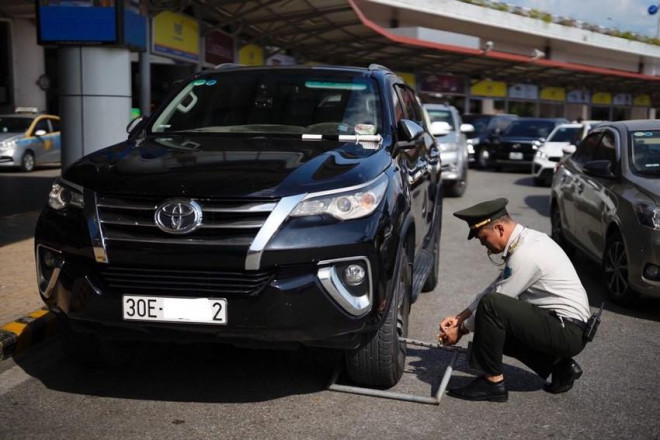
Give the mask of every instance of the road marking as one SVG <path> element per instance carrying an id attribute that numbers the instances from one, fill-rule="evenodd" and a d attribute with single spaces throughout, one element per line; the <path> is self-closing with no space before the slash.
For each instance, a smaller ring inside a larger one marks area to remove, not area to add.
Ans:
<path id="1" fill-rule="evenodd" d="M 10 391 L 17 386 L 29 379 L 31 376 L 27 374 L 24 370 L 17 366 L 15 366 L 10 369 L 0 374 L 0 396 L 1 396 Z"/>

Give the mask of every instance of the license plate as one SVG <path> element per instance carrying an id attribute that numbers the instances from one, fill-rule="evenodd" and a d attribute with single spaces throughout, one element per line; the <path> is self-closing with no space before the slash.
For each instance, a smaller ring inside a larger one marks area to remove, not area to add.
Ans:
<path id="1" fill-rule="evenodd" d="M 522 160 L 523 158 L 523 153 L 521 152 L 510 152 L 509 155 L 509 159 L 512 160 Z"/>
<path id="2" fill-rule="evenodd" d="M 227 299 L 213 298 L 196 298 L 164 297 L 129 295 L 122 295 L 123 320 L 148 321 L 157 321 L 183 323 L 197 323 L 221 325 L 227 324 Z"/>

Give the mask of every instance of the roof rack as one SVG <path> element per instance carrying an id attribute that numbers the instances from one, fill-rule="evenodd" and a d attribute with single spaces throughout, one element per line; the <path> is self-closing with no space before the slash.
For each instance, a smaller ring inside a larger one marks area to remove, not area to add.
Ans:
<path id="1" fill-rule="evenodd" d="M 384 70 L 389 72 L 394 73 L 392 70 L 382 65 L 374 63 L 373 63 L 368 66 L 369 71 L 370 70 Z"/>
<path id="2" fill-rule="evenodd" d="M 215 66 L 214 67 L 215 70 L 228 69 L 228 68 L 245 67 L 245 65 L 236 63 L 222 63 Z"/>

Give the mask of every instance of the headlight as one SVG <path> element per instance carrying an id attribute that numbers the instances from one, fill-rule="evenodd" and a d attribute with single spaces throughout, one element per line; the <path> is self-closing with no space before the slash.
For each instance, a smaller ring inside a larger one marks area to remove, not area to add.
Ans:
<path id="1" fill-rule="evenodd" d="M 536 158 L 541 159 L 545 159 L 548 157 L 547 153 L 543 150 L 538 150 L 536 153 Z"/>
<path id="2" fill-rule="evenodd" d="M 655 204 L 643 202 L 639 202 L 635 204 L 636 211 L 639 221 L 642 225 L 656 229 L 660 229 L 660 207 L 656 206 Z"/>
<path id="3" fill-rule="evenodd" d="M 17 144 L 15 140 L 10 140 L 8 141 L 0 142 L 0 151 L 3 151 L 15 148 Z"/>
<path id="4" fill-rule="evenodd" d="M 84 207 L 83 195 L 81 191 L 70 186 L 59 180 L 52 185 L 48 200 L 48 205 L 55 210 L 60 210 L 70 206 L 81 208 Z"/>
<path id="5" fill-rule="evenodd" d="M 538 140 L 534 140 L 532 143 L 532 148 L 534 149 L 538 149 L 543 144 Z"/>
<path id="6" fill-rule="evenodd" d="M 443 152 L 451 151 L 455 151 L 458 150 L 458 144 L 456 143 L 439 143 L 438 146 L 439 150 Z"/>
<path id="7" fill-rule="evenodd" d="M 371 214 L 377 208 L 384 196 L 387 186 L 387 180 L 384 175 L 364 185 L 325 192 L 308 194 L 296 207 L 289 216 L 298 217 L 327 214 L 341 220 L 347 220 L 361 218 Z"/>

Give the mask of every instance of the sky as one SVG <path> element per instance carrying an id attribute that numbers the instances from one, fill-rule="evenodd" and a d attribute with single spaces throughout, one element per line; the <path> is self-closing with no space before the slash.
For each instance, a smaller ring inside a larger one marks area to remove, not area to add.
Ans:
<path id="1" fill-rule="evenodd" d="M 569 17 L 602 26 L 616 28 L 622 31 L 630 31 L 653 37 L 657 35 L 660 12 L 652 16 L 647 13 L 648 7 L 654 4 L 658 5 L 660 1 L 646 0 L 503 0 L 507 3 L 548 12 L 554 15 Z"/>

